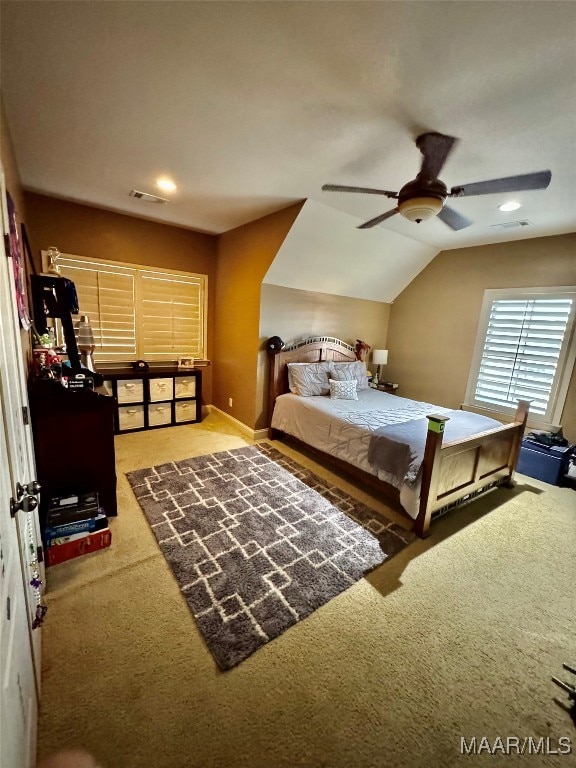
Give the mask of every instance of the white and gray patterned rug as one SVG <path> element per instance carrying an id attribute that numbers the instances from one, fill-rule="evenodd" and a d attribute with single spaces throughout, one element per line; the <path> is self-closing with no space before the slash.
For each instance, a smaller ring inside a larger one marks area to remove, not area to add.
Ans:
<path id="1" fill-rule="evenodd" d="M 199 627 L 220 668 L 228 670 L 360 579 L 364 574 L 405 547 L 414 537 L 412 533 L 381 517 L 365 505 L 327 483 L 268 444 L 264 443 L 130 472 L 127 477 L 184 594 Z"/>

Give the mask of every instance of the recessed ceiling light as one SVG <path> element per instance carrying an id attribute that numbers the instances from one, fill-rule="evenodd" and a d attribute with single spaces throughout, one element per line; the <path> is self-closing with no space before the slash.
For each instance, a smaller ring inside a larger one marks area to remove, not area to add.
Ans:
<path id="1" fill-rule="evenodd" d="M 517 202 L 511 201 L 510 201 L 499 206 L 499 210 L 508 212 L 509 211 L 514 211 L 520 208 L 521 204 Z"/>
<path id="2" fill-rule="evenodd" d="M 174 182 L 167 178 L 159 178 L 156 182 L 156 186 L 160 189 L 165 192 L 174 192 L 177 188 Z"/>

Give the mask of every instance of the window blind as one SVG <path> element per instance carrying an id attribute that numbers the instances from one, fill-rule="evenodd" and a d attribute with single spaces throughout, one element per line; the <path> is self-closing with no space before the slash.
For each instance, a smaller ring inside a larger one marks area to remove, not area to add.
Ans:
<path id="1" fill-rule="evenodd" d="M 61 254 L 58 260 L 61 276 L 73 280 L 78 295 L 80 315 L 88 315 L 95 337 L 95 359 L 101 362 L 128 361 L 143 359 L 151 361 L 173 361 L 181 357 L 206 358 L 206 276 L 169 270 L 156 270 L 137 265 L 127 264 L 65 254 Z"/>
<path id="2" fill-rule="evenodd" d="M 135 287 L 136 269 L 112 265 L 104 267 L 90 262 L 63 255 L 57 260 L 61 270 L 61 275 L 73 281 L 75 285 L 79 303 L 79 314 L 88 316 L 93 330 L 95 342 L 95 354 L 100 361 L 107 361 L 136 359 L 137 351 L 135 308 Z"/>
<path id="3" fill-rule="evenodd" d="M 531 400 L 530 411 L 531 415 L 549 416 L 558 382 L 567 335 L 573 314 L 573 299 L 568 297 L 543 296 L 535 297 L 503 298 L 492 302 L 485 332 L 485 338 L 477 375 L 474 396 L 475 402 L 506 410 L 515 407 L 518 399 Z"/>
<path id="4" fill-rule="evenodd" d="M 146 360 L 173 358 L 188 356 L 198 359 L 203 358 L 203 326 L 201 314 L 202 304 L 202 278 L 195 276 L 171 275 L 150 271 L 140 271 L 139 276 L 140 284 L 139 288 L 140 344 L 141 356 Z"/>

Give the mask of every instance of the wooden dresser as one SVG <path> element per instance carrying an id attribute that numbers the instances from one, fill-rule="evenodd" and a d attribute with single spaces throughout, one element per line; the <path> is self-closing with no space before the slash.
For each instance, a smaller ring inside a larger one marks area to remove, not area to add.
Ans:
<path id="1" fill-rule="evenodd" d="M 74 391 L 66 388 L 56 380 L 35 380 L 30 385 L 29 392 L 38 480 L 41 486 L 40 518 L 43 524 L 49 500 L 54 496 L 72 493 L 97 492 L 102 507 L 108 516 L 115 516 L 117 512 L 114 434 L 114 416 L 115 404 L 111 397 L 88 390 Z"/>

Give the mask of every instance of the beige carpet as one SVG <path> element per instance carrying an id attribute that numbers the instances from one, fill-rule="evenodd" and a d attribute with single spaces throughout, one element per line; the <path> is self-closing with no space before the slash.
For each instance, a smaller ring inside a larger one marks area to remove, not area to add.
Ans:
<path id="1" fill-rule="evenodd" d="M 220 672 L 197 630 L 187 606 L 122 472 L 242 445 L 247 442 L 224 421 L 211 414 L 201 424 L 119 436 L 116 441 L 119 482 L 119 517 L 113 521 L 113 547 L 48 570 L 48 613 L 43 636 L 43 685 L 39 737 L 39 756 L 68 747 L 85 747 L 107 768 L 367 768 L 488 764 L 493 765 L 568 766 L 574 756 L 493 757 L 460 755 L 460 738 L 535 737 L 571 736 L 576 752 L 576 732 L 569 716 L 552 701 L 560 692 L 550 681 L 551 674 L 562 676 L 562 661 L 576 663 L 576 615 L 574 609 L 574 554 L 576 550 L 576 493 L 521 478 L 515 491 L 499 490 L 436 522 L 429 540 L 418 541 L 229 672 Z M 380 504 L 291 448 L 276 446 L 376 508 Z"/>

